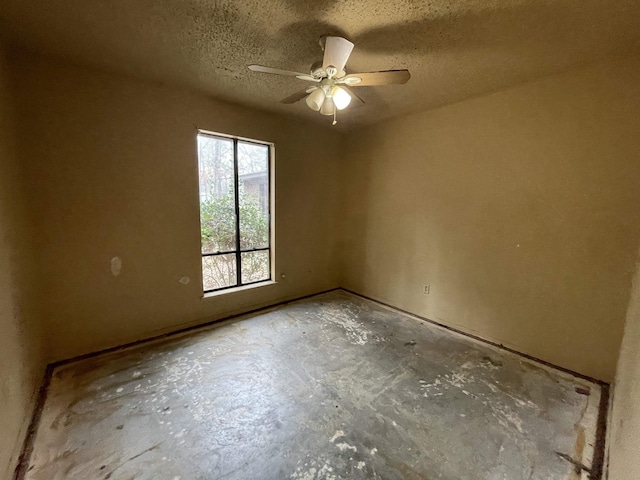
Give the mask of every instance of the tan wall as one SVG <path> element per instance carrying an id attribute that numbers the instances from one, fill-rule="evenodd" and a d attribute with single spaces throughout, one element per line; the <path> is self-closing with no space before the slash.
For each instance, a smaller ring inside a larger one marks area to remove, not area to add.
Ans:
<path id="1" fill-rule="evenodd" d="M 599 379 L 612 380 L 623 327 L 640 227 L 640 62 L 635 58 L 553 77 L 480 98 L 391 121 L 349 134 L 346 179 L 343 285 L 358 292 Z M 423 294 L 424 284 L 431 284 L 431 294 Z"/>
<path id="2" fill-rule="evenodd" d="M 308 124 L 216 101 L 198 94 L 74 66 L 21 52 L 13 57 L 18 95 L 21 161 L 29 167 L 30 196 L 38 230 L 36 240 L 40 258 L 39 291 L 43 299 L 49 359 L 61 359 L 96 350 L 338 286 L 333 260 L 339 187 L 336 183 L 340 135 Z M 277 284 L 201 300 L 196 128 L 274 142 L 276 150 L 276 252 Z M 110 271 L 110 260 L 117 255 L 123 260 L 121 274 L 116 277 Z M 178 282 L 185 275 L 192 280 L 187 286 Z"/>
<path id="3" fill-rule="evenodd" d="M 637 265 L 621 348 L 614 387 L 613 408 L 609 437 L 609 479 L 614 480 L 637 480 L 640 473 L 640 458 L 638 454 L 640 450 L 640 261 Z"/>
<path id="4" fill-rule="evenodd" d="M 344 141 L 339 135 L 316 126 L 219 102 L 194 93 L 91 70 L 21 52 L 11 58 L 13 91 L 17 96 L 18 163 L 11 140 L 6 90 L 0 82 L 0 270 L 6 288 L 0 290 L 0 409 L 0 447 L 0 471 L 15 459 L 43 367 L 38 357 L 34 297 L 41 301 L 49 361 L 66 358 L 340 285 L 602 380 L 612 380 L 622 333 L 637 245 L 640 241 L 640 117 L 640 61 L 612 63 L 546 79 L 492 95 L 351 132 Z M 195 128 L 276 142 L 276 285 L 201 300 Z M 612 471 L 622 471 L 626 441 L 640 428 L 620 413 L 632 409 L 640 372 L 635 372 L 640 336 L 634 333 L 637 301 L 631 303 L 616 390 L 617 410 L 612 447 Z M 30 218 L 20 201 L 18 162 L 25 167 Z M 109 268 L 114 255 L 123 258 L 122 273 L 115 278 Z M 33 258 L 39 262 L 34 290 L 29 290 Z M 187 286 L 178 282 L 185 275 L 192 279 Z M 431 284 L 431 294 L 423 294 L 424 284 Z M 36 226 L 30 236 L 27 218 Z M 345 204 L 337 202 L 341 188 Z"/>
<path id="5" fill-rule="evenodd" d="M 19 188 L 21 176 L 15 154 L 13 116 L 4 47 L 0 43 L 0 479 L 12 479 L 12 472 L 19 455 L 25 433 L 31 417 L 34 402 L 44 371 L 44 366 L 40 352 L 40 337 L 35 318 L 37 309 L 34 303 L 36 296 L 29 286 L 33 270 L 31 252 L 28 248 L 29 238 L 22 193 Z"/>

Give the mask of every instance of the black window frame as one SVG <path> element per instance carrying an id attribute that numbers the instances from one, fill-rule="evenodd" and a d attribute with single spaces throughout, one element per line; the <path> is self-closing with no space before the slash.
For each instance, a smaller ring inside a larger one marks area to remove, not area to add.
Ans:
<path id="1" fill-rule="evenodd" d="M 204 294 L 223 291 L 273 281 L 273 260 L 272 213 L 272 190 L 273 182 L 272 175 L 273 143 L 222 134 L 198 129 L 196 138 L 201 135 L 207 137 L 228 141 L 233 140 L 234 188 L 236 250 L 203 253 L 201 244 L 201 258 L 215 256 L 235 254 L 236 260 L 236 284 L 212 289 L 205 289 L 203 270 L 201 261 L 201 275 Z M 238 142 L 253 144 L 267 147 L 268 156 L 267 161 L 267 180 L 268 189 L 267 193 L 268 233 L 268 246 L 260 248 L 241 249 L 240 225 L 239 194 Z M 269 274 L 267 278 L 245 283 L 242 282 L 242 254 L 258 251 L 268 251 L 269 266 L 268 270 Z M 200 160 L 198 151 L 197 159 L 199 164 Z"/>

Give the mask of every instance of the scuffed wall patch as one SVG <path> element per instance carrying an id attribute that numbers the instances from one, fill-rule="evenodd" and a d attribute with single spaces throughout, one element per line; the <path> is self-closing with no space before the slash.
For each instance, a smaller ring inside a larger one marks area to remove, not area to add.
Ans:
<path id="1" fill-rule="evenodd" d="M 116 256 L 111 259 L 110 264 L 110 269 L 112 274 L 116 277 L 120 275 L 122 267 L 122 262 L 121 258 Z"/>

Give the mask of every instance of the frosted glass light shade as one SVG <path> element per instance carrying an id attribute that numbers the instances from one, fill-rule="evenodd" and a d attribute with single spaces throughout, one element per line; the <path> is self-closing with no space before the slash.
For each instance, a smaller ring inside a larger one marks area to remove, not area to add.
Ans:
<path id="1" fill-rule="evenodd" d="M 340 87 L 335 87 L 333 91 L 333 101 L 335 106 L 338 110 L 342 110 L 346 108 L 350 104 L 351 100 L 351 96 L 347 91 Z"/>
<path id="2" fill-rule="evenodd" d="M 324 115 L 333 115 L 335 110 L 335 106 L 334 103 L 333 98 L 329 97 L 327 98 L 326 98 L 320 110 L 320 113 Z"/>
<path id="3" fill-rule="evenodd" d="M 322 88 L 318 88 L 311 93 L 311 94 L 307 96 L 306 101 L 307 105 L 312 109 L 316 111 L 320 110 L 325 100 L 325 94 Z"/>

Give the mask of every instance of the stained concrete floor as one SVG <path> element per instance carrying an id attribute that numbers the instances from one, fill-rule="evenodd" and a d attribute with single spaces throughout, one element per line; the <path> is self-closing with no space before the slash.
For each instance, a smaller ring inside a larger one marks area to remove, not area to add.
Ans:
<path id="1" fill-rule="evenodd" d="M 333 291 L 217 326 L 64 365 L 55 369 L 39 424 L 26 478 L 30 480 L 79 479 L 264 479 L 325 480 L 350 479 L 466 479 L 551 480 L 588 478 L 586 471 L 579 474 L 568 458 L 590 467 L 593 458 L 600 386 L 446 330 L 343 291 Z"/>

